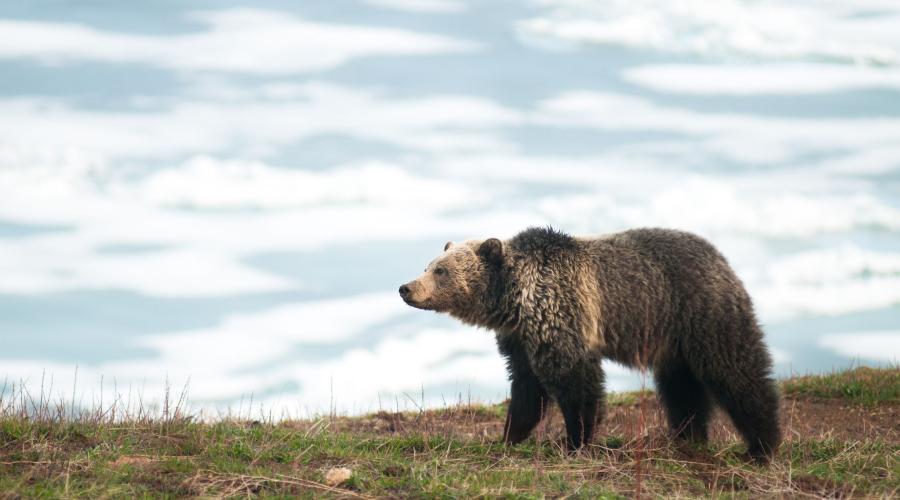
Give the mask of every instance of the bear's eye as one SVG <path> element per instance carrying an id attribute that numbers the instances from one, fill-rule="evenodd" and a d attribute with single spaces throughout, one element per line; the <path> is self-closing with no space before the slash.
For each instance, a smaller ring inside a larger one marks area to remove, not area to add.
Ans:
<path id="1" fill-rule="evenodd" d="M 439 275 L 443 275 L 447 272 L 446 271 L 444 268 L 439 267 L 434 269 L 434 274 L 441 276 Z"/>

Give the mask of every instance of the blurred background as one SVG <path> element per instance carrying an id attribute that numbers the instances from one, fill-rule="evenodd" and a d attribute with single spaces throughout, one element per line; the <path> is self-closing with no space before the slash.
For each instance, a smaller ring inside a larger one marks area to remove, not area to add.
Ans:
<path id="1" fill-rule="evenodd" d="M 245 411 L 251 406 L 296 416 L 325 411 L 354 412 L 501 399 L 508 394 L 504 366 L 490 333 L 403 305 L 396 286 L 416 276 L 447 240 L 510 236 L 529 225 L 550 225 L 571 233 L 592 234 L 643 226 L 677 227 L 706 236 L 725 253 L 753 295 L 781 376 L 897 362 L 900 355 L 900 7 L 895 0 L 818 1 L 684 0 L 334 0 L 314 2 L 163 0 L 153 2 L 14 0 L 0 4 L 0 378 L 38 393 L 73 394 L 86 405 L 124 393 L 148 401 L 187 386 L 192 407 L 214 412 Z M 609 364 L 609 387 L 617 391 L 650 383 L 637 373 Z"/>

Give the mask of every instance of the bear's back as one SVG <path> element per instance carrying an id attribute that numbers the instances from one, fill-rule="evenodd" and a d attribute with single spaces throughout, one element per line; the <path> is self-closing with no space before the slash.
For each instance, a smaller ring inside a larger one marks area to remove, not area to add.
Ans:
<path id="1" fill-rule="evenodd" d="M 684 231 L 654 228 L 628 230 L 617 235 L 626 244 L 659 267 L 665 275 L 680 302 L 690 301 L 692 297 L 705 301 L 714 300 L 736 292 L 743 292 L 743 286 L 723 255 L 707 240 L 697 235 Z"/>
<path id="2" fill-rule="evenodd" d="M 683 231 L 655 228 L 642 228 L 591 238 L 578 238 L 584 254 L 590 255 L 593 263 L 592 278 L 596 280 L 607 355 L 624 363 L 634 365 L 653 364 L 657 353 L 673 348 L 667 343 L 676 341 L 667 332 L 690 332 L 702 330 L 701 324 L 713 318 L 724 318 L 733 310 L 750 308 L 749 296 L 721 253 L 702 237 Z"/>

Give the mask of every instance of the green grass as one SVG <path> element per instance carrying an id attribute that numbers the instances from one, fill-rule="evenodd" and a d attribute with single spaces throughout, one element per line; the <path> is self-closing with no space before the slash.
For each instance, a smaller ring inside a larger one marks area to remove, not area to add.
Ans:
<path id="1" fill-rule="evenodd" d="M 652 390 L 644 389 L 645 390 L 626 392 L 612 393 L 608 394 L 606 401 L 608 407 L 625 406 L 634 406 L 639 404 L 644 398 L 653 397 L 654 393 Z"/>
<path id="2" fill-rule="evenodd" d="M 25 418 L 19 409 L 8 405 L 0 418 L 0 496 L 91 498 L 217 496 L 284 498 L 333 496 L 456 498 L 460 497 L 523 498 L 565 497 L 588 498 L 662 497 L 895 496 L 900 492 L 900 447 L 896 432 L 846 436 L 836 431 L 803 436 L 791 430 L 774 463 L 768 467 L 751 466 L 742 459 L 743 445 L 736 439 L 714 439 L 708 447 L 669 443 L 663 429 L 648 422 L 648 428 L 598 438 L 595 447 L 574 457 L 561 451 L 561 434 L 549 431 L 516 447 L 504 447 L 495 432 L 504 415 L 504 405 L 454 407 L 418 413 L 379 414 L 356 417 L 326 417 L 315 420 L 262 423 L 241 421 L 195 422 L 176 413 L 162 421 L 145 417 L 110 419 L 94 413 L 72 421 L 44 412 L 37 418 Z M 897 370 L 856 369 L 852 372 L 790 380 L 783 385 L 790 397 L 817 397 L 840 403 L 870 405 L 889 417 L 897 414 L 896 383 Z M 636 417 L 647 394 L 632 393 L 613 397 L 611 407 Z M 336 466 L 352 470 L 350 479 L 333 487 L 326 484 L 326 473 Z M 794 418 L 815 419 L 817 415 L 798 415 Z"/>
<path id="3" fill-rule="evenodd" d="M 868 406 L 874 406 L 885 403 L 900 404 L 900 367 L 896 367 L 880 369 L 865 367 L 860 367 L 852 370 L 837 372 L 827 375 L 820 375 L 797 377 L 784 381 L 783 386 L 784 392 L 789 395 L 800 395 L 810 397 L 845 400 L 852 403 Z"/>

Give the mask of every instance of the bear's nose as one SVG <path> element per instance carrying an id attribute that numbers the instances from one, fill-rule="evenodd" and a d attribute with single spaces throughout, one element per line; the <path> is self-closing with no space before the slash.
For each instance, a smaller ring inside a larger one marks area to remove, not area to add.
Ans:
<path id="1" fill-rule="evenodd" d="M 410 292 L 410 288 L 406 285 L 401 285 L 399 288 L 399 294 L 404 298 L 408 296 Z"/>

